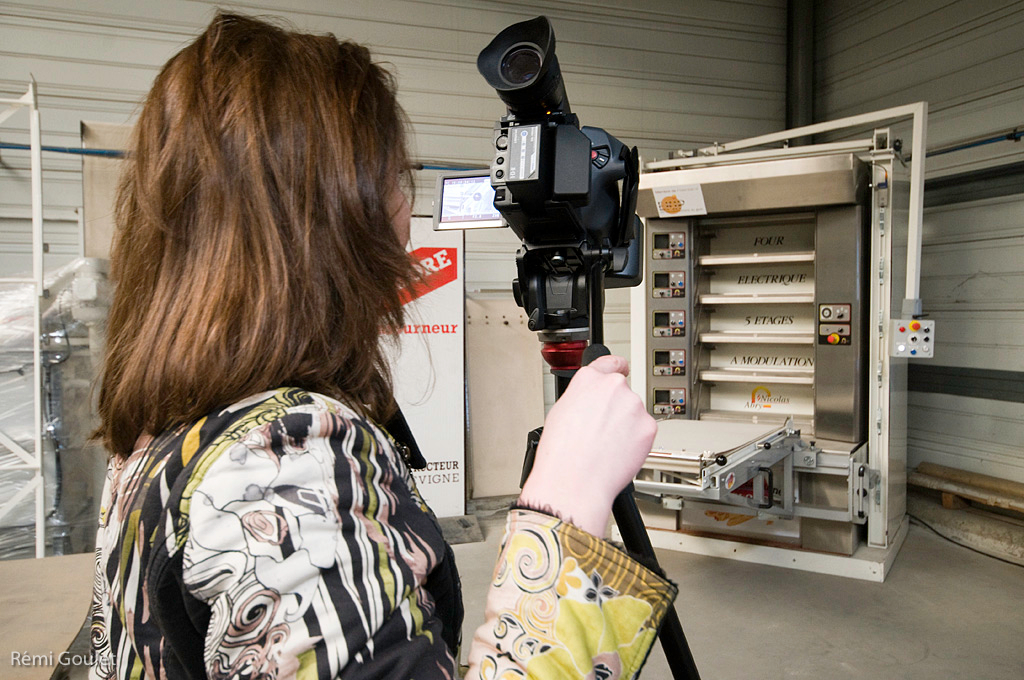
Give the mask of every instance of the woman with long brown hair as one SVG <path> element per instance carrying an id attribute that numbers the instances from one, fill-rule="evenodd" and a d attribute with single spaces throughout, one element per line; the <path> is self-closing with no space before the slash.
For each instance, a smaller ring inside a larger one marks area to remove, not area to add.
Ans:
<path id="1" fill-rule="evenodd" d="M 401 291 L 418 280 L 407 246 L 409 215 L 405 122 L 390 74 L 372 62 L 366 48 L 328 36 L 300 34 L 247 17 L 219 13 L 204 33 L 165 64 L 142 108 L 118 198 L 112 270 L 116 291 L 109 318 L 107 359 L 100 394 L 100 436 L 112 453 L 101 509 L 92 631 L 96 678 L 311 677 L 451 678 L 456 676 L 462 610 L 457 571 L 435 520 L 416 489 L 382 346 L 402 328 Z M 534 470 L 512 512 L 488 601 L 488 621 L 478 630 L 470 657 L 472 675 L 482 677 L 630 677 L 638 673 L 675 588 L 602 540 L 613 498 L 639 468 L 654 436 L 653 422 L 625 383 L 626 362 L 607 356 L 581 370 L 548 418 Z"/>

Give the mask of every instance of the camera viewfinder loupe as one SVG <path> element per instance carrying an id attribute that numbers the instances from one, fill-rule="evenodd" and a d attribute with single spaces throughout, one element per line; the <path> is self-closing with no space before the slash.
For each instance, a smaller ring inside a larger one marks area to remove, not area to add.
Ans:
<path id="1" fill-rule="evenodd" d="M 555 52 L 555 40 L 553 28 L 546 17 L 537 18 L 510 26 L 497 35 L 479 54 L 477 62 L 478 69 L 490 86 L 494 88 L 511 113 L 520 118 L 546 115 L 553 112 L 570 113 L 560 69 Z"/>

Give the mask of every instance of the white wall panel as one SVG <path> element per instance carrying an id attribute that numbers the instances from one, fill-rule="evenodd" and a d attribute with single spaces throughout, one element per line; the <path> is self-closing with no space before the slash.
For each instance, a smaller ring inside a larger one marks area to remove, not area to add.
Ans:
<path id="1" fill-rule="evenodd" d="M 816 117 L 823 120 L 921 100 L 929 101 L 928 147 L 934 149 L 1024 125 L 1024 3 L 1012 0 L 876 0 L 859 3 L 817 2 Z M 1024 301 L 1020 293 L 1024 280 L 1024 195 L 929 208 L 925 213 L 921 287 L 924 309 L 937 323 L 935 366 L 1024 372 Z M 1024 427 L 1024 407 L 1019 403 L 935 393 L 910 393 L 908 462 L 912 467 L 924 460 L 1024 482 L 1024 452 L 1019 444 Z M 927 159 L 928 178 L 1024 160 L 1024 144 L 1003 142 Z M 904 125 L 895 134 L 908 134 Z"/>
<path id="2" fill-rule="evenodd" d="M 539 2 L 374 0 L 366 2 L 324 3 L 317 0 L 232 3 L 232 8 L 253 14 L 279 16 L 301 29 L 333 34 L 368 44 L 381 61 L 389 62 L 398 75 L 401 100 L 413 123 L 415 156 L 427 162 L 474 166 L 487 164 L 492 123 L 505 110 L 475 70 L 475 55 L 505 25 L 543 13 L 553 19 L 558 41 L 558 52 L 573 108 L 585 124 L 603 127 L 640 148 L 645 157 L 663 156 L 675 148 L 738 138 L 779 128 L 783 117 L 785 0 L 699 0 L 685 4 L 666 0 L 613 3 Z M 115 123 L 130 122 L 160 65 L 206 25 L 219 3 L 175 0 L 159 3 L 136 3 L 125 0 L 41 0 L 32 3 L 0 2 L 0 92 L 20 95 L 31 72 L 39 83 L 45 145 L 78 146 L 80 120 Z M 44 155 L 45 208 L 64 210 L 80 206 L 80 164 L 77 159 L 48 154 Z M 28 203 L 15 175 L 27 168 L 27 154 L 7 150 L 0 173 L 0 216 Z M 2 130 L 2 141 L 25 144 L 28 134 L 13 128 Z M 419 197 L 430 196 L 433 173 L 422 173 Z M 484 238 L 479 254 L 486 259 L 494 243 Z M 476 255 L 476 238 L 470 238 L 470 263 Z M 506 254 L 514 251 L 513 239 L 504 239 Z M 429 205 L 421 200 L 417 212 L 429 212 Z"/>
<path id="3" fill-rule="evenodd" d="M 1024 194 L 926 209 L 922 269 L 923 307 L 937 323 L 935 365 L 970 369 L 986 369 L 1024 373 L 1024 269 Z M 928 461 L 1024 482 L 1024 449 L 1020 444 L 1024 430 L 1024 404 L 942 394 L 911 393 L 908 440 L 910 465 Z"/>
<path id="4" fill-rule="evenodd" d="M 1024 483 L 1024 452 L 1020 443 L 1024 437 L 1024 404 L 939 394 L 910 392 L 909 401 L 908 438 L 908 467 L 912 468 L 925 461 Z"/>
<path id="5" fill-rule="evenodd" d="M 1007 130 L 1024 124 L 1024 4 L 1016 0 L 888 0 L 854 3 L 820 2 L 816 2 L 816 120 L 826 120 L 922 100 L 929 101 L 928 146 L 937 148 L 992 132 Z M 1024 154 L 1019 144 L 1001 143 L 962 153 L 939 156 L 928 160 L 929 177 L 1019 160 Z"/>

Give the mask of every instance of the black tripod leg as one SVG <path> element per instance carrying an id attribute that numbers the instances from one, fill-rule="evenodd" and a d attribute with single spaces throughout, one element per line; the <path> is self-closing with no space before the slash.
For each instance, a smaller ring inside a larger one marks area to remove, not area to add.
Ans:
<path id="1" fill-rule="evenodd" d="M 632 483 L 614 500 L 612 512 L 626 548 L 633 553 L 643 556 L 650 563 L 657 564 L 657 559 L 632 493 Z M 670 606 L 661 625 L 658 635 L 673 676 L 677 680 L 699 680 L 699 674 L 675 608 Z"/>
<path id="2" fill-rule="evenodd" d="M 644 557 L 648 564 L 657 565 L 657 559 L 633 496 L 633 486 L 631 482 L 616 498 L 613 503 L 612 512 L 625 546 L 630 552 Z M 674 605 L 669 607 L 659 630 L 658 635 L 674 680 L 701 680 Z M 531 471 L 542 428 L 529 432 L 527 448 L 520 485 L 522 488 Z M 560 399 L 575 371 L 554 371 L 556 378 L 556 396 Z M 591 345 L 584 356 L 583 365 L 589 364 L 593 359 L 610 353 L 603 345 Z M 598 339 L 601 333 L 591 330 Z"/>

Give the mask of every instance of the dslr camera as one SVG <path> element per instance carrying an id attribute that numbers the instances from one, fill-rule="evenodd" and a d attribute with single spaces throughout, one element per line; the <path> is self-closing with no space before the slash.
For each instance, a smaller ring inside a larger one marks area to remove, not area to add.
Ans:
<path id="1" fill-rule="evenodd" d="M 507 107 L 507 114 L 495 123 L 490 183 L 494 190 L 494 206 L 522 242 L 517 254 L 517 279 L 512 283 L 515 299 L 528 315 L 530 329 L 541 332 L 540 339 L 547 343 L 600 343 L 604 288 L 634 286 L 640 283 L 642 227 L 635 213 L 638 182 L 638 154 L 601 128 L 580 126 L 577 116 L 571 112 L 556 54 L 554 30 L 544 16 L 509 26 L 495 37 L 478 55 L 477 68 Z"/>

